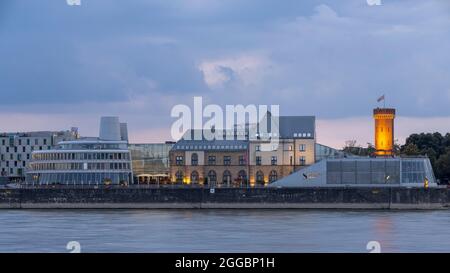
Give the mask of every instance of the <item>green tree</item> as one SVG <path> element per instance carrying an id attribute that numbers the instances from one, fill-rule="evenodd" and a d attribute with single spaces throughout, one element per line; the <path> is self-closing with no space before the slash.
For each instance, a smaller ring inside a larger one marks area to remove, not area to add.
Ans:
<path id="1" fill-rule="evenodd" d="M 443 181 L 448 182 L 450 179 L 450 151 L 447 151 L 445 154 L 441 155 L 437 161 L 436 160 L 435 165 L 436 171 L 435 169 L 436 175 L 436 176 L 440 178 Z"/>
<path id="2" fill-rule="evenodd" d="M 415 156 L 420 155 L 420 151 L 416 144 L 412 143 L 410 143 L 406 145 L 402 148 L 402 154 L 409 156 Z"/>

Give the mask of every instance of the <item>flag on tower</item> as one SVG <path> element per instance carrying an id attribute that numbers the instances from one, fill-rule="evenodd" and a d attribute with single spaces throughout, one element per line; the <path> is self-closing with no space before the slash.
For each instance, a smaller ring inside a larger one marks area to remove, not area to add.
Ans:
<path id="1" fill-rule="evenodd" d="M 376 100 L 378 101 L 376 102 L 380 102 L 385 100 L 385 95 L 384 94 Z"/>

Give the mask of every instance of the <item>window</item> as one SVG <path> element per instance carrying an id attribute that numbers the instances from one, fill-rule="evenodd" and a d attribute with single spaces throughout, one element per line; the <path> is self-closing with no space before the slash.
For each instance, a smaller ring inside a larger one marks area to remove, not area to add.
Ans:
<path id="1" fill-rule="evenodd" d="M 306 145 L 304 144 L 300 144 L 299 147 L 299 151 L 303 152 L 306 151 Z"/>
<path id="2" fill-rule="evenodd" d="M 262 171 L 257 171 L 256 176 L 256 183 L 259 184 L 264 184 L 264 175 Z"/>
<path id="3" fill-rule="evenodd" d="M 224 156 L 224 165 L 231 165 L 231 156 Z"/>
<path id="4" fill-rule="evenodd" d="M 208 173 L 208 177 L 209 183 L 215 183 L 217 180 L 216 172 L 214 170 L 210 170 Z"/>
<path id="5" fill-rule="evenodd" d="M 38 139 L 35 139 L 34 144 L 34 145 L 38 145 Z"/>
<path id="6" fill-rule="evenodd" d="M 242 165 L 246 165 L 246 158 L 245 157 L 241 155 L 240 157 L 239 155 L 239 165 L 244 166 Z"/>
<path id="7" fill-rule="evenodd" d="M 241 170 L 238 174 L 238 179 L 239 179 L 241 183 L 245 184 L 247 181 L 247 175 L 245 171 L 243 170 Z"/>
<path id="8" fill-rule="evenodd" d="M 27 144 L 29 147 L 30 143 L 30 139 L 27 139 Z"/>
<path id="9" fill-rule="evenodd" d="M 304 156 L 300 156 L 299 161 L 301 166 L 307 165 L 306 164 L 306 157 Z"/>
<path id="10" fill-rule="evenodd" d="M 271 159 L 271 165 L 277 165 L 277 157 L 276 156 L 272 156 Z"/>
<path id="11" fill-rule="evenodd" d="M 261 165 L 261 156 L 256 156 L 256 165 L 259 165 L 257 166 Z"/>
<path id="12" fill-rule="evenodd" d="M 22 152 L 26 152 L 26 147 L 24 147 L 26 146 L 22 147 Z"/>
<path id="13" fill-rule="evenodd" d="M 43 139 L 43 144 L 46 145 L 47 145 L 47 139 Z"/>
<path id="14" fill-rule="evenodd" d="M 177 171 L 176 174 L 176 182 L 178 183 L 182 183 L 183 181 L 183 172 L 181 171 Z"/>
<path id="15" fill-rule="evenodd" d="M 182 165 L 184 164 L 184 160 L 183 156 L 176 156 L 176 165 L 180 166 L 178 165 Z"/>
<path id="16" fill-rule="evenodd" d="M 208 165 L 216 165 L 216 156 L 208 156 Z"/>
<path id="17" fill-rule="evenodd" d="M 193 183 L 197 184 L 199 181 L 199 175 L 197 171 L 193 171 L 191 174 L 191 183 Z"/>
<path id="18" fill-rule="evenodd" d="M 273 169 L 270 173 L 269 178 L 269 182 L 273 182 L 277 180 L 278 176 L 277 177 L 277 172 L 274 170 Z"/>
<path id="19" fill-rule="evenodd" d="M 260 151 L 260 145 L 256 145 L 255 149 L 256 151 Z"/>
<path id="20" fill-rule="evenodd" d="M 193 153 L 191 157 L 191 165 L 193 166 L 197 166 L 198 164 L 198 157 L 197 153 Z"/>
<path id="21" fill-rule="evenodd" d="M 232 178 L 231 173 L 229 170 L 225 170 L 223 174 L 223 184 L 230 184 L 232 182 Z"/>

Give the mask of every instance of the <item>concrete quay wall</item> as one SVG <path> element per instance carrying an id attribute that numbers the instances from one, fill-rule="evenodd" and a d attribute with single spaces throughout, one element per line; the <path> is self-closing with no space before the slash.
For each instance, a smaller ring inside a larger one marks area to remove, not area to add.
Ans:
<path id="1" fill-rule="evenodd" d="M 450 189 L 446 188 L 384 188 L 341 188 L 217 188 L 212 191 L 208 188 L 54 188 L 46 189 L 42 188 L 0 189 L 0 208 L 9 209 L 147 209 L 285 209 L 289 208 L 308 209 L 448 209 L 450 202 Z"/>

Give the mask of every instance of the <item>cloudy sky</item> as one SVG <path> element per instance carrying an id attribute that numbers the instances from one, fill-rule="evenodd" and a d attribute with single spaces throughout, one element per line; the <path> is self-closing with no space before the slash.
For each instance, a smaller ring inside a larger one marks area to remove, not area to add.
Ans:
<path id="1" fill-rule="evenodd" d="M 118 115 L 128 124 L 132 142 L 156 142 L 170 139 L 171 109 L 176 104 L 193 105 L 193 96 L 203 96 L 205 103 L 224 104 L 279 104 L 282 115 L 316 115 L 318 142 L 341 148 L 346 140 L 355 139 L 362 145 L 372 141 L 371 109 L 377 106 L 376 98 L 386 93 L 386 104 L 397 108 L 398 114 L 396 137 L 402 142 L 409 133 L 425 131 L 450 132 L 450 2 L 446 0 L 382 0 L 382 6 L 369 6 L 366 0 L 331 1 L 299 0 L 81 0 L 81 6 L 68 6 L 65 0 L 0 0 L 0 131 L 58 130 L 77 126 L 83 135 L 97 135 L 99 117 L 103 115 Z"/>

